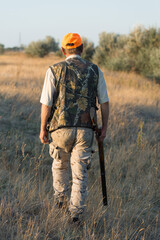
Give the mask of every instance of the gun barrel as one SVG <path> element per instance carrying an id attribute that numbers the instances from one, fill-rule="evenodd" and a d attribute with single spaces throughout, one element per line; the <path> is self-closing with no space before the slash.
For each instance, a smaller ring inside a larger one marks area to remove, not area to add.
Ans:
<path id="1" fill-rule="evenodd" d="M 107 196 L 106 184 L 105 171 L 105 166 L 104 157 L 104 153 L 103 142 L 98 141 L 99 155 L 100 166 L 101 178 L 102 191 L 103 197 L 103 204 L 104 206 L 108 205 Z"/>

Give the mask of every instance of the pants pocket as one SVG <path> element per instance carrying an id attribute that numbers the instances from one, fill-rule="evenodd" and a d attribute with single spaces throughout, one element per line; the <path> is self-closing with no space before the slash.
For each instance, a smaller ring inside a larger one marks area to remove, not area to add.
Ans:
<path id="1" fill-rule="evenodd" d="M 60 159 L 60 150 L 58 146 L 55 146 L 55 145 L 52 141 L 49 146 L 49 153 L 51 157 L 55 159 L 56 157 L 56 159 Z"/>
<path id="2" fill-rule="evenodd" d="M 54 150 L 52 157 L 55 159 L 61 159 L 61 157 L 60 150 L 57 146 Z"/>

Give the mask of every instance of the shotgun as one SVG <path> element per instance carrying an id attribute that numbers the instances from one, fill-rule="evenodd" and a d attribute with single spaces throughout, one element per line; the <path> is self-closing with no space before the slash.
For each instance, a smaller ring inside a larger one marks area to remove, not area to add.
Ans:
<path id="1" fill-rule="evenodd" d="M 91 111 L 93 110 L 91 108 L 90 115 L 93 126 L 93 130 L 95 131 L 96 139 L 98 144 L 99 158 L 100 165 L 101 181 L 102 188 L 103 200 L 103 204 L 104 206 L 108 205 L 107 196 L 106 180 L 105 175 L 105 168 L 104 155 L 104 151 L 103 142 L 101 141 L 99 141 L 99 137 L 101 134 L 101 128 L 98 128 L 97 123 L 97 121 L 95 119 L 95 112 Z"/>
<path id="2" fill-rule="evenodd" d="M 101 178 L 102 191 L 103 197 L 103 205 L 106 206 L 108 204 L 107 197 L 106 180 L 105 175 L 105 168 L 104 155 L 104 151 L 103 142 L 99 141 L 99 137 L 101 134 L 101 129 L 98 129 L 98 126 L 96 131 L 95 129 L 96 133 L 96 137 L 98 145 L 99 155 L 100 168 Z"/>

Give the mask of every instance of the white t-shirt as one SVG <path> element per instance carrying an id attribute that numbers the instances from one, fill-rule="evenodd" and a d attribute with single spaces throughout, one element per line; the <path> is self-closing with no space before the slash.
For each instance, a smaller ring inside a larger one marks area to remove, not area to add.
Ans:
<path id="1" fill-rule="evenodd" d="M 49 68 L 46 73 L 46 74 L 42 91 L 40 102 L 45 105 L 50 106 L 52 106 L 53 100 L 53 95 L 55 91 L 55 79 L 53 74 L 50 68 Z M 105 81 L 104 76 L 101 70 L 98 67 L 99 73 L 99 77 L 97 89 L 98 100 L 99 104 L 102 104 L 109 101 L 107 90 L 107 87 Z M 67 60 L 70 58 L 79 57 L 80 59 L 80 56 L 78 55 L 72 55 L 65 59 Z"/>

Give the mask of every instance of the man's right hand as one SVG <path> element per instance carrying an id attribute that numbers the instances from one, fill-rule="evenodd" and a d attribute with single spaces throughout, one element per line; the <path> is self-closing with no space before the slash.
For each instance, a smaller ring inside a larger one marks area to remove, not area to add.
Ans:
<path id="1" fill-rule="evenodd" d="M 104 138 L 105 140 L 107 128 L 108 123 L 109 111 L 109 102 L 104 102 L 106 103 L 101 104 L 101 108 L 102 120 L 102 125 L 101 134 L 99 134 L 99 141 L 102 142 L 103 142 Z"/>
<path id="2" fill-rule="evenodd" d="M 41 141 L 41 143 L 47 144 L 49 142 L 48 135 L 48 131 L 46 130 L 41 130 L 40 132 L 40 136 L 39 137 Z"/>
<path id="3" fill-rule="evenodd" d="M 99 142 L 103 142 L 106 136 L 106 132 L 107 130 L 102 128 L 101 131 L 101 132 L 98 139 Z"/>

